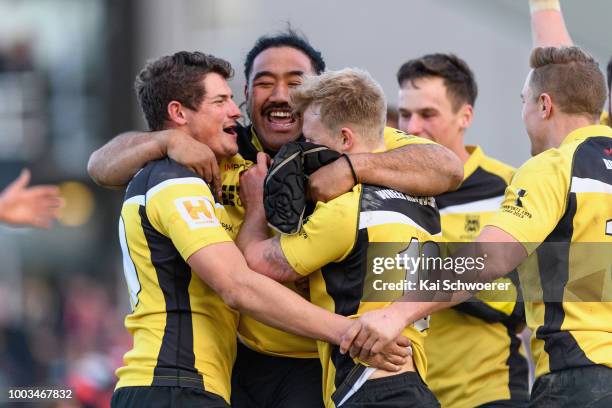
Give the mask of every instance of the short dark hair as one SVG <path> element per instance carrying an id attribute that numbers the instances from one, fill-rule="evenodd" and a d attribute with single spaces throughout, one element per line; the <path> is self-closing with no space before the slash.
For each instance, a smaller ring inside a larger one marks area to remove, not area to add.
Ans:
<path id="1" fill-rule="evenodd" d="M 150 131 L 162 130 L 169 119 L 167 109 L 168 104 L 172 101 L 177 101 L 190 109 L 196 110 L 205 95 L 205 90 L 201 82 L 208 73 L 217 73 L 227 80 L 233 76 L 233 70 L 230 63 L 214 56 L 200 52 L 192 52 L 182 51 L 168 56 L 164 56 L 155 60 L 149 61 L 136 77 L 135 86 L 137 97 Z"/>
<path id="2" fill-rule="evenodd" d="M 602 111 L 606 98 L 605 80 L 598 64 L 593 57 L 579 47 L 573 46 L 571 47 L 538 47 L 533 50 L 530 57 L 530 66 L 533 70 L 531 76 L 529 85 L 533 93 L 533 97 L 537 98 L 543 93 L 548 93 L 561 111 L 567 114 L 586 115 L 598 118 Z"/>
<path id="3" fill-rule="evenodd" d="M 453 54 L 448 54 L 437 53 L 433 54 L 429 54 L 419 58 L 410 60 L 402 65 L 398 71 L 397 78 L 399 86 L 402 87 L 407 80 L 415 87 L 414 81 L 422 78 L 433 77 L 438 77 L 443 79 L 445 85 L 454 110 L 456 111 L 460 108 L 462 104 L 469 104 L 474 106 L 477 96 L 478 91 L 476 82 L 472 71 L 465 61 Z"/>
<path id="4" fill-rule="evenodd" d="M 288 28 L 286 31 L 273 35 L 265 35 L 259 38 L 248 53 L 245 60 L 244 68 L 245 79 L 248 85 L 249 78 L 255 58 L 262 52 L 269 48 L 280 47 L 286 46 L 296 49 L 307 55 L 311 62 L 315 73 L 320 75 L 325 69 L 325 63 L 320 51 L 316 50 L 308 41 L 305 36 L 300 34 L 292 28 Z"/>

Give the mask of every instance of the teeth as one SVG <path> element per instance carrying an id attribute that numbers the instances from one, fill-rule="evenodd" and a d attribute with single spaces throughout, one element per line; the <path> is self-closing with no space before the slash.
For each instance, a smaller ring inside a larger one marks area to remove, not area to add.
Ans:
<path id="1" fill-rule="evenodd" d="M 291 113 L 287 112 L 285 112 L 273 111 L 275 112 L 271 112 L 270 115 L 272 117 L 283 118 L 287 118 L 291 117 Z"/>

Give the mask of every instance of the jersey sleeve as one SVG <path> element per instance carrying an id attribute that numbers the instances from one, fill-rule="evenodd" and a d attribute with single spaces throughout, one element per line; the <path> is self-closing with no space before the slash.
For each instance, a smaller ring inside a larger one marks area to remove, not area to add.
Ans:
<path id="1" fill-rule="evenodd" d="M 500 209 L 487 224 L 502 229 L 524 245 L 529 254 L 552 232 L 565 211 L 569 186 L 569 165 L 556 148 L 552 149 L 529 160 L 518 170 L 507 189 Z"/>
<path id="2" fill-rule="evenodd" d="M 152 226 L 159 232 L 170 239 L 185 261 L 198 250 L 212 244 L 231 241 L 230 237 L 221 224 L 220 219 L 224 210 L 220 204 L 216 204 L 208 186 L 203 180 L 196 177 L 185 177 L 167 180 L 149 189 L 146 195 L 146 214 Z"/>
<path id="3" fill-rule="evenodd" d="M 420 137 L 412 135 L 409 135 L 402 131 L 394 128 L 389 127 L 385 127 L 384 131 L 384 135 L 385 147 L 386 151 L 391 150 L 408 145 L 413 144 L 437 144 L 430 140 Z"/>
<path id="4" fill-rule="evenodd" d="M 287 260 L 296 272 L 305 276 L 318 270 L 324 265 L 344 259 L 350 252 L 355 242 L 357 229 L 359 194 L 354 190 L 326 203 L 319 202 L 312 214 L 299 232 L 293 235 L 282 235 L 280 239 L 281 248 Z"/>

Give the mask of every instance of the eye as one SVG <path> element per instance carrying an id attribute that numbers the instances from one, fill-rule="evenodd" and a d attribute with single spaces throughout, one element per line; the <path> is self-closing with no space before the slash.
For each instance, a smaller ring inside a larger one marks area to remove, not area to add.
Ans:
<path id="1" fill-rule="evenodd" d="M 263 88 L 269 88 L 274 86 L 274 83 L 270 81 L 257 81 L 259 82 L 255 82 L 253 86 Z"/>

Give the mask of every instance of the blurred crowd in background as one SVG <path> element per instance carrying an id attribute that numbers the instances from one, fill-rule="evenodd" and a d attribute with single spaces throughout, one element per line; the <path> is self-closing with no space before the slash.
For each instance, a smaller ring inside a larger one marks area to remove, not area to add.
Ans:
<path id="1" fill-rule="evenodd" d="M 30 168 L 32 175 L 31 184 L 57 184 L 64 202 L 59 219 L 50 229 L 16 228 L 0 224 L 0 390 L 15 387 L 53 386 L 73 389 L 77 398 L 69 402 L 57 402 L 56 406 L 108 406 L 116 379 L 114 372 L 132 341 L 122 324 L 128 308 L 128 298 L 123 276 L 116 230 L 122 193 L 106 191 L 94 185 L 86 174 L 86 163 L 90 153 L 118 132 L 143 127 L 135 112 L 132 84 L 136 69 L 144 63 L 142 47 L 162 53 L 190 47 L 198 41 L 197 35 L 183 46 L 178 44 L 185 32 L 176 32 L 177 15 L 166 16 L 160 1 L 150 2 L 151 7 L 159 9 L 157 18 L 168 18 L 173 25 L 161 30 L 166 42 L 156 48 L 138 34 L 139 15 L 149 6 L 142 1 L 100 0 L 0 0 L 0 191 L 17 178 L 23 168 Z M 240 39 L 243 48 L 226 53 L 214 48 L 231 44 L 230 37 L 240 30 L 238 18 L 227 15 L 227 29 L 217 27 L 219 37 L 227 35 L 226 39 L 214 43 L 215 35 L 204 35 L 203 44 L 217 44 L 204 51 L 232 60 L 265 31 Z M 422 42 L 414 51 L 407 44 L 398 58 L 402 60 L 428 52 L 455 51 L 472 65 L 470 57 L 450 46 L 444 50 L 430 49 Z M 298 21 L 296 25 L 320 48 L 327 46 Z M 516 63 L 526 68 L 529 43 L 525 41 L 523 59 Z M 331 46 L 327 52 L 334 68 L 340 68 Z M 219 2 L 207 2 L 218 15 L 224 15 Z M 521 135 L 521 149 L 528 151 L 528 139 Z M 389 78 L 394 77 L 397 65 L 387 66 Z M 522 81 L 524 71 L 516 74 L 516 83 Z M 185 1 L 181 8 L 187 9 L 195 2 Z M 276 24 L 267 31 L 284 28 L 282 24 Z M 485 112 L 487 95 L 485 90 L 482 103 Z M 435 7 L 443 7 L 450 2 L 440 1 Z M 423 8 L 423 1 L 414 0 L 415 5 Z M 519 106 L 518 96 L 509 103 Z M 359 65 L 359 61 L 346 61 L 350 65 Z M 7 397 L 2 390 L 0 404 Z M 237 78 L 241 67 L 236 64 Z"/>

